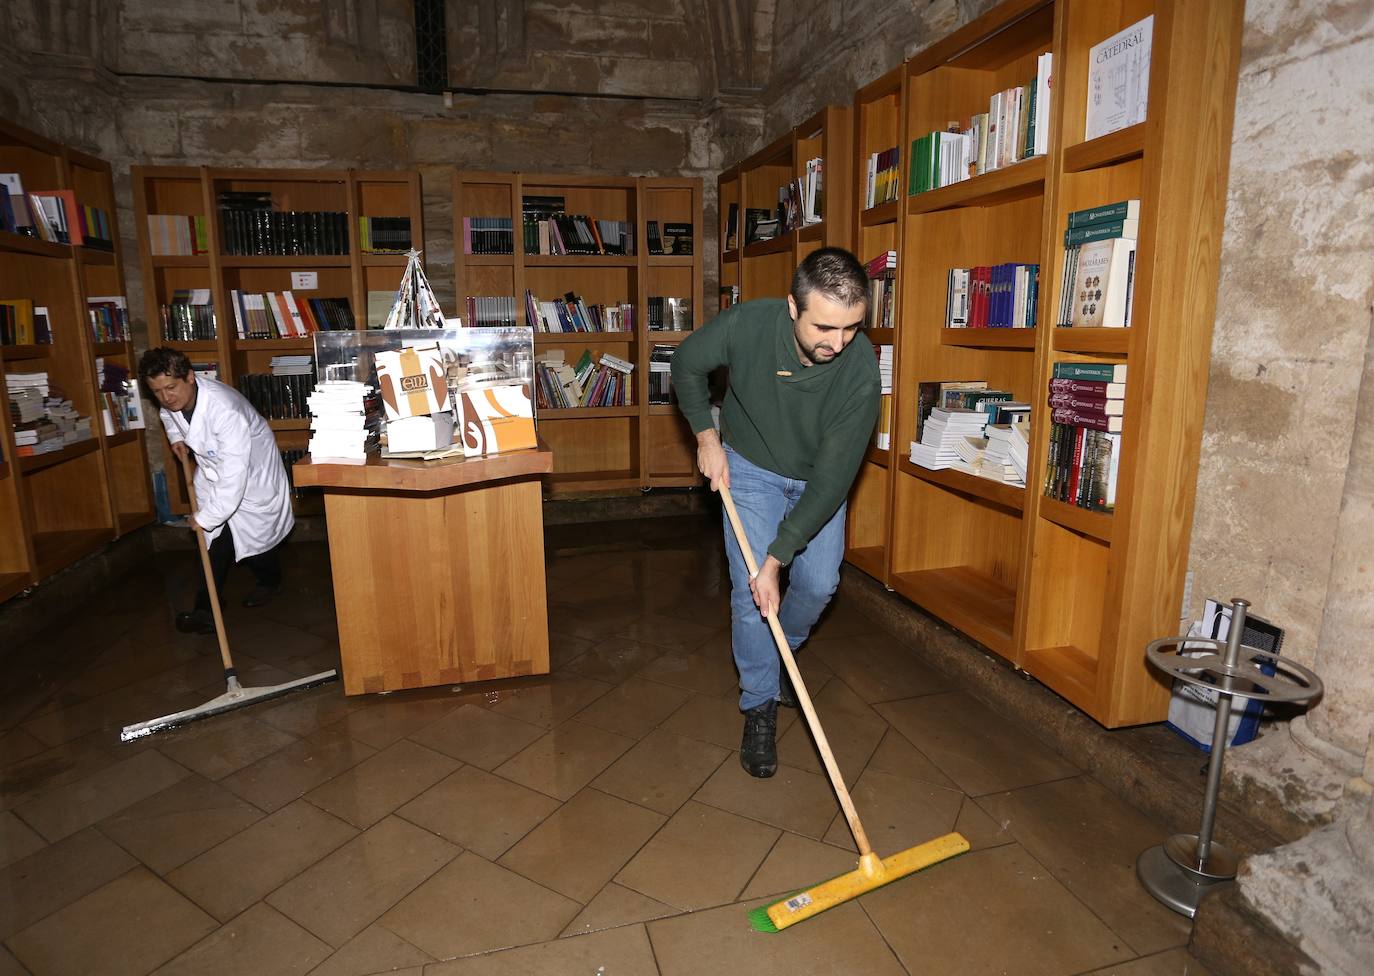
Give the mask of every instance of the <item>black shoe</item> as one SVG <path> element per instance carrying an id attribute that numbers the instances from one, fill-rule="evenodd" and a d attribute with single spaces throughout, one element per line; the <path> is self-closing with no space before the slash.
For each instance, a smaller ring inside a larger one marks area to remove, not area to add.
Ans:
<path id="1" fill-rule="evenodd" d="M 255 585 L 248 595 L 242 600 L 242 606 L 249 608 L 259 607 L 268 604 L 278 592 L 279 587 L 270 588 L 259 585 Z"/>
<path id="2" fill-rule="evenodd" d="M 175 620 L 176 629 L 183 633 L 209 634 L 215 631 L 214 619 L 210 611 L 197 609 L 189 612 L 178 613 Z"/>
<path id="3" fill-rule="evenodd" d="M 752 776 L 759 778 L 773 777 L 777 767 L 776 739 L 777 721 L 777 702 L 771 701 L 744 712 L 745 722 L 740 753 L 741 766 Z"/>
<path id="4" fill-rule="evenodd" d="M 780 678 L 778 703 L 785 707 L 795 709 L 800 707 L 793 684 L 786 668 L 780 665 Z"/>

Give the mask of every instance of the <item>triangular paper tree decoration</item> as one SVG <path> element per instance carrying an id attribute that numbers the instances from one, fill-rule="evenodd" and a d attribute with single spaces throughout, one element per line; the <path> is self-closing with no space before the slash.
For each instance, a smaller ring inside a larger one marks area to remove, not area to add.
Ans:
<path id="1" fill-rule="evenodd" d="M 399 286 L 395 302 L 384 325 L 384 329 L 445 329 L 445 320 L 436 297 L 419 262 L 420 252 L 412 248 L 407 255 L 408 261 Z"/>

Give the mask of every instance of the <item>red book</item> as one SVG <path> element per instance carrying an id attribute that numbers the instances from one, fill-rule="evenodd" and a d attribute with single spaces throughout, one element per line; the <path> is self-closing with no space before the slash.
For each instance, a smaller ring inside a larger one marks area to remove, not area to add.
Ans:
<path id="1" fill-rule="evenodd" d="M 1083 445 L 1085 430 L 1082 426 L 1074 428 L 1074 435 L 1072 459 L 1070 470 L 1070 477 L 1066 499 L 1072 504 L 1077 500 L 1082 462 Z"/>
<path id="2" fill-rule="evenodd" d="M 1122 429 L 1122 418 L 1118 416 L 1106 416 L 1066 409 L 1053 409 L 1051 415 L 1052 422 L 1090 428 L 1111 433 L 1119 433 Z"/>

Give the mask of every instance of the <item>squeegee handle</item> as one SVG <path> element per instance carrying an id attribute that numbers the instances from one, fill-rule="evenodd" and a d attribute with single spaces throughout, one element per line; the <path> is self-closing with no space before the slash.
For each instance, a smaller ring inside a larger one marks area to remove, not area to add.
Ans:
<path id="1" fill-rule="evenodd" d="M 856 843 L 860 856 L 868 856 L 872 850 L 821 724 L 797 666 L 795 658 L 775 612 L 770 611 L 766 618 L 791 681 L 803 714 L 814 738 L 824 765 Z M 742 526 L 729 488 L 722 484 L 720 491 L 727 515 L 737 541 L 742 551 L 751 578 L 757 575 L 759 570 L 749 542 Z"/>
<path id="2" fill-rule="evenodd" d="M 188 453 L 180 459 L 185 478 L 204 576 L 208 593 L 222 660 L 228 678 L 235 678 L 236 674 L 229 647 L 225 630 L 217 587 L 203 529 L 194 521 L 194 517 L 199 511 L 193 483 L 195 473 Z M 222 531 L 229 531 L 227 524 Z"/>

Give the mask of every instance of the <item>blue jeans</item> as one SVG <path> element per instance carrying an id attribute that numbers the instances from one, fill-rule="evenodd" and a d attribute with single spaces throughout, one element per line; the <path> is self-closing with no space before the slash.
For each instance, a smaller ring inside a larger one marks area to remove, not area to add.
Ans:
<path id="1" fill-rule="evenodd" d="M 731 580 L 732 647 L 741 687 L 740 707 L 743 712 L 778 698 L 781 662 L 770 628 L 752 599 L 746 563 L 728 519 L 724 518 L 724 530 Z M 778 616 L 790 647 L 795 651 L 805 640 L 839 584 L 839 567 L 843 557 L 846 503 L 842 505 L 790 564 L 787 585 Z M 784 477 L 754 464 L 726 445 L 732 495 L 757 564 L 761 565 L 775 536 L 778 526 L 799 500 L 807 482 Z"/>

